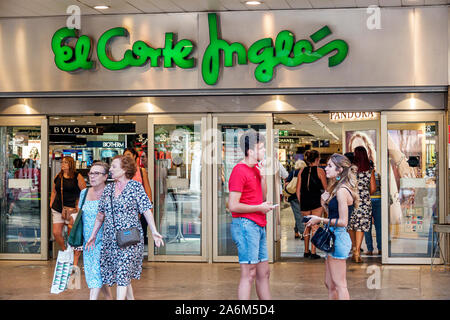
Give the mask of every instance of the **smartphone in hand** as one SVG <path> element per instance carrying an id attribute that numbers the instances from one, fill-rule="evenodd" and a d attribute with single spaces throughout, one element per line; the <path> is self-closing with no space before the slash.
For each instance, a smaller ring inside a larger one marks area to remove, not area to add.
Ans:
<path id="1" fill-rule="evenodd" d="M 302 221 L 303 223 L 307 223 L 311 218 L 307 217 L 303 217 Z"/>

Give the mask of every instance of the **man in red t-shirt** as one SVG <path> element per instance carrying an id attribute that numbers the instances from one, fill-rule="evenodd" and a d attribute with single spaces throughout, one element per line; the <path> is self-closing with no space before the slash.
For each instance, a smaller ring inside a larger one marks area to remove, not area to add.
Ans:
<path id="1" fill-rule="evenodd" d="M 250 129 L 240 137 L 240 147 L 246 157 L 234 167 L 229 180 L 229 198 L 228 207 L 232 214 L 231 232 L 233 240 L 237 245 L 241 274 L 238 292 L 238 299 L 243 300 L 249 300 L 252 286 L 256 279 L 256 291 L 259 299 L 266 300 L 271 299 L 269 284 L 270 271 L 268 261 L 266 234 L 266 214 L 275 207 L 270 203 L 265 202 L 267 189 L 264 167 L 259 161 L 263 160 L 265 153 L 265 138 L 254 130 Z"/>

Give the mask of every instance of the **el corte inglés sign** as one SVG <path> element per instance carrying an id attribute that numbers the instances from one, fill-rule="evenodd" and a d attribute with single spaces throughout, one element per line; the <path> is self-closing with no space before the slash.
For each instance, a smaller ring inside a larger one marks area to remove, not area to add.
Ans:
<path id="1" fill-rule="evenodd" d="M 247 50 L 245 46 L 238 42 L 231 43 L 219 37 L 217 15 L 212 13 L 208 15 L 209 37 L 209 43 L 203 55 L 201 66 L 202 78 L 207 85 L 216 85 L 222 67 L 233 67 L 233 56 L 237 56 L 237 64 L 245 65 L 250 62 L 257 65 L 254 74 L 257 81 L 264 83 L 270 82 L 278 65 L 283 65 L 287 67 L 295 67 L 305 64 L 309 64 L 328 56 L 328 67 L 335 67 L 346 59 L 348 52 L 348 45 L 344 40 L 336 39 L 322 45 L 318 48 L 314 48 L 318 42 L 331 35 L 331 29 L 327 26 L 323 26 L 310 36 L 311 41 L 306 39 L 295 41 L 295 36 L 291 31 L 285 30 L 279 32 L 275 40 L 271 38 L 264 38 L 256 41 Z M 109 54 L 112 41 L 115 37 L 128 37 L 129 31 L 121 26 L 105 31 L 98 40 L 96 49 L 98 62 L 105 68 L 111 70 L 120 70 L 130 67 L 139 67 L 149 64 L 149 68 L 169 68 L 178 67 L 184 69 L 190 69 L 195 68 L 197 58 L 192 55 L 195 45 L 190 39 L 176 40 L 176 35 L 171 32 L 165 33 L 165 43 L 163 48 L 154 48 L 141 40 L 134 42 L 131 49 L 127 49 L 121 60 L 114 60 Z M 77 36 L 77 30 L 64 27 L 54 33 L 51 44 L 56 66 L 62 71 L 71 72 L 82 69 L 87 70 L 94 68 L 95 59 L 91 57 L 93 41 L 88 35 Z M 72 38 L 78 38 L 74 48 L 68 45 L 68 41 Z"/>

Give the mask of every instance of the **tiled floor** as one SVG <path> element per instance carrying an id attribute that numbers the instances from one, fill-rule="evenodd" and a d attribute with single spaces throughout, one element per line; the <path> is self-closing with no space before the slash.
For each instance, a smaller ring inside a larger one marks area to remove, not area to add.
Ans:
<path id="1" fill-rule="evenodd" d="M 225 300 L 237 298 L 237 287 L 240 273 L 238 264 L 230 263 L 184 263 L 144 262 L 141 279 L 132 282 L 136 300 L 162 299 L 179 300 L 183 299 L 210 300 Z M 348 286 L 351 298 L 367 300 L 380 299 L 450 299 L 450 267 L 435 266 L 431 272 L 430 266 L 381 266 L 376 258 L 370 258 L 363 264 L 348 263 L 347 272 Z M 26 299 L 83 300 L 89 298 L 89 290 L 86 285 L 83 272 L 80 290 L 68 290 L 58 295 L 50 294 L 50 286 L 53 275 L 55 261 L 0 261 L 0 300 L 13 299 Z M 327 290 L 323 284 L 324 272 L 324 260 L 309 261 L 293 257 L 290 261 L 271 264 L 271 290 L 273 299 L 294 300 L 328 299 Z M 372 279 L 378 274 L 380 289 L 371 289 L 367 286 L 376 284 Z M 377 269 L 368 273 L 368 266 Z M 255 291 L 251 297 L 256 298 Z"/>
<path id="2" fill-rule="evenodd" d="M 240 273 L 239 265 L 235 263 L 168 263 L 160 262 L 154 263 L 144 262 L 141 279 L 132 283 L 136 299 L 147 300 L 159 299 L 176 300 L 228 300 L 237 298 L 237 289 Z M 396 299 L 441 299 L 446 300 L 450 299 L 450 266 L 434 266 L 432 272 L 429 266 L 401 265 L 381 265 L 381 257 L 377 256 L 368 257 L 364 257 L 364 264 L 355 264 L 349 261 L 347 265 L 347 280 L 351 299 L 373 300 Z M 270 265 L 271 273 L 271 291 L 273 299 L 282 300 L 305 300 L 328 299 L 328 294 L 323 282 L 325 268 L 323 259 L 313 261 L 301 258 L 304 248 L 303 241 L 294 239 L 293 228 L 294 219 L 290 206 L 282 211 L 282 240 L 283 262 L 278 262 Z M 14 299 L 84 300 L 89 298 L 89 292 L 82 272 L 81 290 L 68 290 L 58 295 L 50 294 L 50 287 L 54 270 L 55 260 L 49 261 L 0 261 L 0 300 Z M 254 290 L 251 298 L 257 298 Z"/>

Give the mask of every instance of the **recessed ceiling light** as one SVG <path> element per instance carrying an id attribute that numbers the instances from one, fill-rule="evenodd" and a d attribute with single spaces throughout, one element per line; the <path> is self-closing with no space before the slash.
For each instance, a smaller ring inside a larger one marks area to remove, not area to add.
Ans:
<path id="1" fill-rule="evenodd" d="M 70 122 L 72 122 L 72 123 L 76 121 L 77 120 L 71 119 Z"/>
<path id="2" fill-rule="evenodd" d="M 263 2 L 257 1 L 246 1 L 245 4 L 248 5 L 259 5 Z"/>
<path id="3" fill-rule="evenodd" d="M 108 118 L 105 116 L 104 115 L 103 120 L 106 120 Z"/>
<path id="4" fill-rule="evenodd" d="M 94 9 L 102 10 L 109 9 L 109 6 L 103 5 L 96 5 L 98 6 L 94 6 Z"/>

